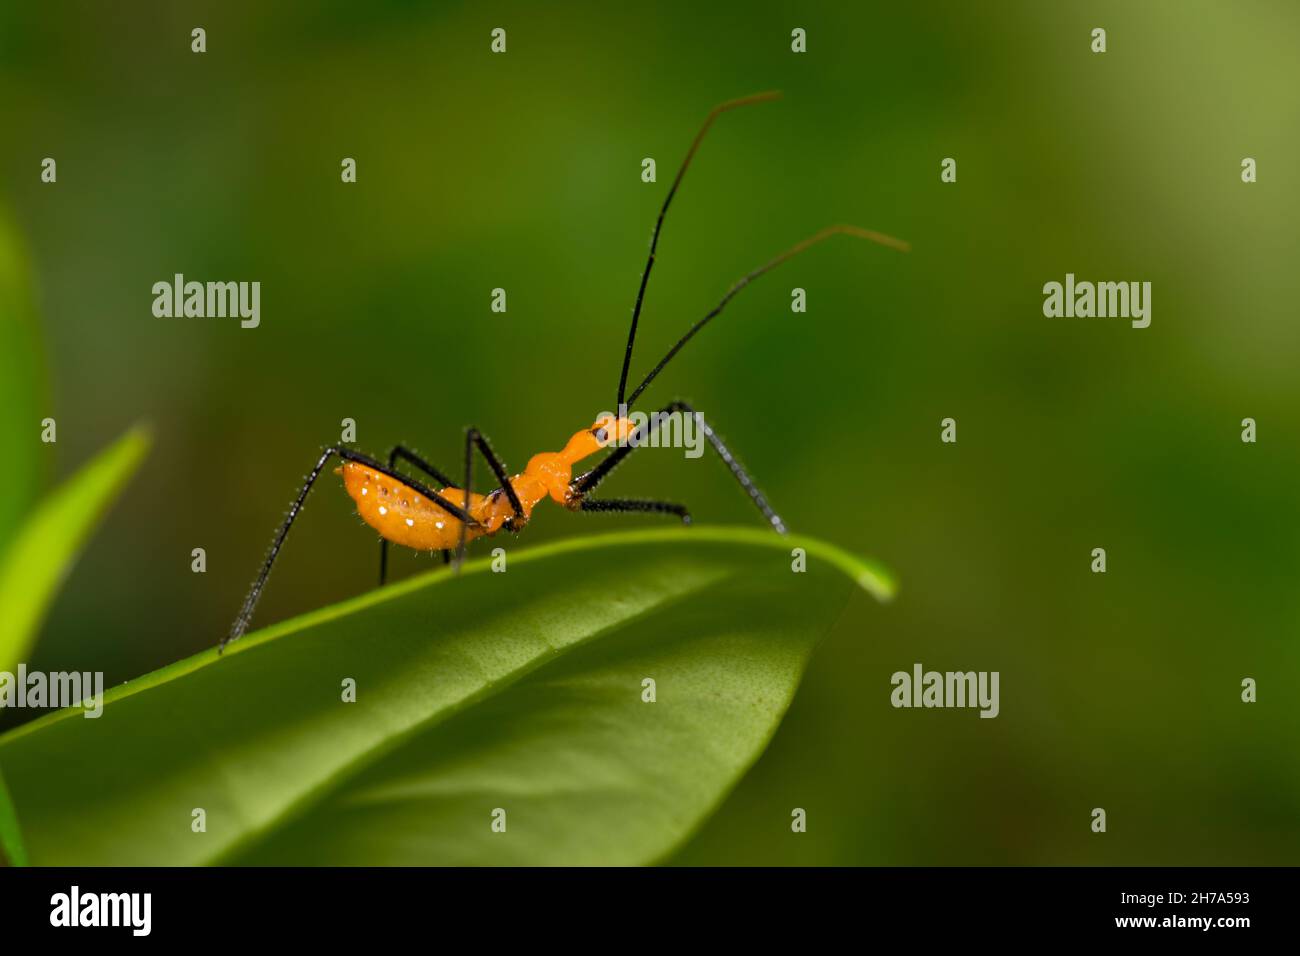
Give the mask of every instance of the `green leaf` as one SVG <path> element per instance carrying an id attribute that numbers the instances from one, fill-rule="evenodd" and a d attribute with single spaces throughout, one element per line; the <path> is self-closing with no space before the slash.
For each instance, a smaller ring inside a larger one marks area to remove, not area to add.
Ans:
<path id="1" fill-rule="evenodd" d="M 139 427 L 127 433 L 36 506 L 0 560 L 0 667 L 0 671 L 10 671 L 28 656 L 44 614 L 82 546 L 103 513 L 144 456 L 150 440 Z"/>
<path id="2" fill-rule="evenodd" d="M 0 495 L 0 553 L 16 531 L 26 512 L 39 493 L 44 470 L 40 437 L 40 422 L 49 412 L 44 406 L 46 395 L 43 357 L 31 299 L 28 263 L 20 242 L 7 216 L 0 214 L 0 448 L 4 449 L 4 493 Z"/>
<path id="3" fill-rule="evenodd" d="M 66 709 L 0 737 L 0 759 L 23 817 L 30 857 L 39 865 L 318 864 L 637 864 L 663 859 L 698 827 L 765 747 L 791 701 L 810 651 L 859 586 L 884 599 L 893 588 L 883 571 L 827 544 L 757 529 L 695 528 L 632 531 L 562 542 L 509 555 L 506 573 L 493 573 L 491 557 L 467 563 L 459 578 L 442 569 L 263 630 L 229 647 L 223 658 L 209 650 L 109 692 L 97 720 Z M 807 573 L 792 573 L 791 548 L 807 551 Z M 506 833 L 492 832 L 493 811 L 506 810 Z M 642 702 L 645 678 L 656 681 L 656 703 Z M 345 680 L 355 680 L 356 702 L 341 700 Z M 202 809 L 207 832 L 194 832 L 191 819 Z"/>
<path id="4" fill-rule="evenodd" d="M 0 865 L 17 866 L 27 866 L 28 862 L 16 813 L 2 773 L 0 773 Z"/>

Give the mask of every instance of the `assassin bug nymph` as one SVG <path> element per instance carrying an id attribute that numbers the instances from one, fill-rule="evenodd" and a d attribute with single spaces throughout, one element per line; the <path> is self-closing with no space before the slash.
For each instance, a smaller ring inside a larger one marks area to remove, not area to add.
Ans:
<path id="1" fill-rule="evenodd" d="M 786 532 L 784 523 L 712 427 L 684 401 L 674 401 L 639 427 L 634 427 L 626 412 L 677 353 L 748 284 L 806 249 L 834 235 L 854 236 L 907 252 L 908 244 L 892 237 L 845 224 L 827 227 L 789 248 L 733 283 L 715 306 L 677 341 L 630 394 L 625 394 L 638 323 L 665 215 L 703 138 L 718 116 L 735 108 L 779 99 L 780 93 L 772 91 L 724 102 L 710 112 L 691 144 L 665 198 L 652 233 L 648 257 L 636 294 L 614 412 L 573 434 L 562 451 L 533 455 L 522 473 L 511 476 L 477 427 L 466 433 L 463 484 L 455 488 L 448 476 L 404 446 L 395 446 L 384 463 L 344 447 L 332 446 L 322 452 L 276 533 L 269 552 L 221 648 L 245 633 L 275 560 L 312 487 L 331 458 L 339 457 L 344 484 L 363 520 L 381 535 L 380 584 L 385 581 L 389 541 L 419 550 L 441 551 L 445 562 L 450 562 L 453 549 L 458 569 L 469 541 L 503 531 L 520 532 L 535 507 L 548 498 L 571 510 L 593 512 L 646 512 L 672 515 L 689 524 L 690 514 L 684 506 L 666 501 L 590 497 L 603 480 L 673 412 L 689 414 L 768 524 L 778 533 Z M 485 496 L 472 491 L 474 452 L 483 456 L 499 485 Z M 615 449 L 590 470 L 573 478 L 573 466 L 611 445 Z M 401 461 L 433 480 L 438 490 L 396 469 Z"/>

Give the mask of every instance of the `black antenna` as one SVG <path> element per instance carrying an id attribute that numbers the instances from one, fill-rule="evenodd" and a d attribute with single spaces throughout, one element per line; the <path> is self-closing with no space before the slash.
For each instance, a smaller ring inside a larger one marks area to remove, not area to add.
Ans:
<path id="1" fill-rule="evenodd" d="M 743 106 L 771 101 L 781 98 L 780 91 L 769 91 L 727 101 L 717 106 L 709 113 L 691 145 L 677 173 L 660 211 L 652 236 L 648 259 L 641 278 L 634 306 L 625 355 L 619 381 L 618 398 L 615 408 L 616 415 L 622 407 L 639 318 L 648 281 L 655 259 L 658 240 L 666 213 L 689 165 L 701 142 L 716 118 L 723 113 Z"/>
<path id="2" fill-rule="evenodd" d="M 903 252 L 910 251 L 910 245 L 906 242 L 884 234 L 850 225 L 841 224 L 828 227 L 793 246 L 739 279 L 729 288 L 716 306 L 685 333 L 636 388 L 628 399 L 628 405 L 633 404 L 646 388 L 688 341 L 725 308 L 729 301 L 751 282 L 808 248 L 834 235 L 843 234 L 869 240 Z"/>

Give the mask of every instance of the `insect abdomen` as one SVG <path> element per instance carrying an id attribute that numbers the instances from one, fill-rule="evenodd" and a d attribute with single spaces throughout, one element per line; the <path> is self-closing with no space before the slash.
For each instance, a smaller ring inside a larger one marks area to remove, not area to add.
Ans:
<path id="1" fill-rule="evenodd" d="M 460 520 L 409 486 L 361 464 L 348 461 L 341 468 L 346 490 L 356 503 L 359 515 L 384 538 L 394 543 L 418 550 L 443 550 L 457 547 L 461 531 Z M 483 533 L 481 529 L 470 526 L 466 540 L 472 540 Z M 450 490 L 447 500 L 459 504 L 463 493 Z M 470 494 L 472 514 L 483 496 Z"/>

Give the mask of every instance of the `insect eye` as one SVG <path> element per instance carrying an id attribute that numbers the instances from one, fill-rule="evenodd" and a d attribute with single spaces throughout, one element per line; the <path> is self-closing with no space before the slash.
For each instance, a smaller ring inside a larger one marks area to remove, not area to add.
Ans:
<path id="1" fill-rule="evenodd" d="M 593 430 L 593 434 L 601 444 L 605 443 L 608 439 L 608 433 L 604 426 Z"/>

